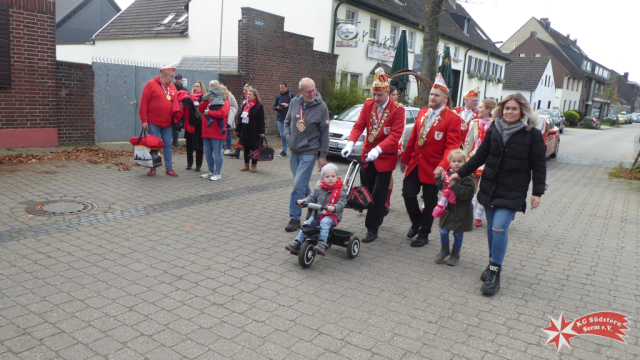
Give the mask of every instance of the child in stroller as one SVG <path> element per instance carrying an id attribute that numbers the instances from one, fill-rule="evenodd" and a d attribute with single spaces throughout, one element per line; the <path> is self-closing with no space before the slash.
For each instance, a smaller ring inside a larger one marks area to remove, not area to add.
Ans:
<path id="1" fill-rule="evenodd" d="M 315 203 L 327 208 L 319 216 L 318 222 L 321 228 L 318 238 L 318 242 L 313 249 L 318 255 L 324 255 L 327 247 L 327 240 L 331 227 L 337 225 L 341 219 L 346 202 L 348 191 L 342 180 L 338 176 L 338 169 L 335 164 L 329 163 L 324 166 L 321 171 L 321 178 L 315 187 L 312 193 L 305 198 L 297 201 L 298 205 L 303 206 L 310 203 Z M 284 248 L 292 253 L 297 254 L 306 235 L 301 231 L 291 244 L 288 245 Z M 309 226 L 314 220 L 313 214 L 304 224 Z"/>

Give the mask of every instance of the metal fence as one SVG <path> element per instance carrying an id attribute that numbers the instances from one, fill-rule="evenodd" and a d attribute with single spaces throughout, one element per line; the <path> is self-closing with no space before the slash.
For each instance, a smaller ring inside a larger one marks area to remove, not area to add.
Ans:
<path id="1" fill-rule="evenodd" d="M 149 62 L 102 58 L 94 58 L 93 67 L 95 76 L 94 81 L 95 142 L 113 142 L 128 141 L 131 137 L 139 135 L 141 131 L 141 123 L 138 113 L 142 90 L 145 84 L 159 74 L 158 69 L 161 64 Z M 193 68 L 180 68 L 175 71 L 183 76 L 183 81 L 187 80 L 186 88 L 190 90 L 195 81 L 202 81 L 208 86 L 209 81 L 218 79 L 218 73 L 211 72 Z"/>

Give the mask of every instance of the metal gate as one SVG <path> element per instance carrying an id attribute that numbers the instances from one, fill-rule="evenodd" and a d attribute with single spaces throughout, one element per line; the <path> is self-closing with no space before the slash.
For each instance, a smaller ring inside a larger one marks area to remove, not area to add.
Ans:
<path id="1" fill-rule="evenodd" d="M 94 77 L 94 102 L 95 142 L 119 142 L 128 141 L 131 137 L 139 135 L 141 131 L 141 122 L 138 114 L 142 89 L 147 82 L 157 76 L 160 64 L 144 63 L 137 63 L 126 61 L 116 61 L 105 59 L 99 62 L 93 62 Z M 207 87 L 210 80 L 218 80 L 218 73 L 187 69 L 179 69 L 175 72 L 181 74 L 183 78 L 188 80 L 186 88 L 190 91 L 194 82 L 203 81 Z"/>

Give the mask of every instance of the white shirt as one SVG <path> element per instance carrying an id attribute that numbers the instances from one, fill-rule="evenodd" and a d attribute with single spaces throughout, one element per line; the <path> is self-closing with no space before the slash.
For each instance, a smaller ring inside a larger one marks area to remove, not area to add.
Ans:
<path id="1" fill-rule="evenodd" d="M 383 106 L 378 106 L 377 108 L 377 112 L 378 118 L 380 118 L 389 101 L 389 97 L 386 102 L 385 102 Z"/>
<path id="2" fill-rule="evenodd" d="M 468 123 L 470 121 L 469 116 L 471 114 L 473 110 L 470 110 L 466 108 L 465 107 L 463 111 L 462 118 Z"/>
<path id="3" fill-rule="evenodd" d="M 430 127 L 433 122 L 437 117 L 443 110 L 445 106 L 444 104 L 442 107 L 432 112 L 427 122 L 426 128 Z"/>

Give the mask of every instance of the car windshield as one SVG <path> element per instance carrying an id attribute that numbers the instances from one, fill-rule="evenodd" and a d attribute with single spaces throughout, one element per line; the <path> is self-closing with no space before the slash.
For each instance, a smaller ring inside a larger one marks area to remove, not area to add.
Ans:
<path id="1" fill-rule="evenodd" d="M 539 122 L 536 126 L 536 128 L 540 130 L 541 131 L 543 130 L 544 122 L 545 124 L 546 118 L 544 117 L 539 117 Z"/>
<path id="2" fill-rule="evenodd" d="M 337 119 L 340 120 L 345 121 L 356 122 L 358 118 L 362 108 L 362 106 L 355 106 L 346 110 L 340 114 L 338 115 Z"/>
<path id="3" fill-rule="evenodd" d="M 542 109 L 543 110 L 538 110 L 537 112 L 538 114 L 549 115 L 551 116 L 554 115 L 554 114 L 552 110 Z"/>

